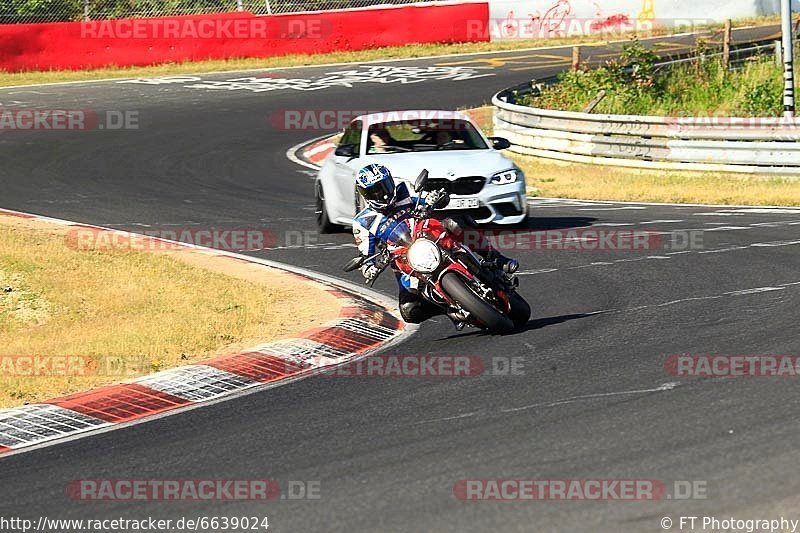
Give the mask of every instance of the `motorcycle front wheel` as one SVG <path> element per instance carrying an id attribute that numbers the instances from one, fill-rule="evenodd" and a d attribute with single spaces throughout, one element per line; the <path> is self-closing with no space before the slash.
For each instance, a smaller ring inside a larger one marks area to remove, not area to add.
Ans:
<path id="1" fill-rule="evenodd" d="M 514 323 L 516 329 L 519 329 L 527 325 L 531 315 L 531 308 L 527 301 L 520 295 L 516 292 L 512 292 L 510 298 L 510 303 L 511 309 L 510 316 Z"/>
<path id="2" fill-rule="evenodd" d="M 442 277 L 441 283 L 442 287 L 449 296 L 460 304 L 478 322 L 476 325 L 493 333 L 507 333 L 513 331 L 515 326 L 513 321 L 490 304 L 473 291 L 457 273 L 449 272 Z"/>

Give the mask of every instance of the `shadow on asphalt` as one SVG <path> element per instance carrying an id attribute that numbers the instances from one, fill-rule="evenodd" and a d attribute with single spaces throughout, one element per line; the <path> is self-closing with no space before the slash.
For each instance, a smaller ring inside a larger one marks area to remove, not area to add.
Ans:
<path id="1" fill-rule="evenodd" d="M 531 320 L 523 327 L 509 334 L 502 335 L 502 337 L 512 337 L 530 331 L 541 329 L 546 327 L 580 319 L 586 318 L 597 315 L 597 313 L 579 313 Z M 478 336 L 496 336 L 481 330 L 472 330 L 467 332 L 454 334 L 438 340 L 448 340 Z"/>
<path id="2" fill-rule="evenodd" d="M 552 217 L 548 218 L 530 217 L 523 223 L 514 227 L 518 230 L 531 230 L 536 231 L 565 229 L 592 226 L 598 219 L 591 217 Z"/>

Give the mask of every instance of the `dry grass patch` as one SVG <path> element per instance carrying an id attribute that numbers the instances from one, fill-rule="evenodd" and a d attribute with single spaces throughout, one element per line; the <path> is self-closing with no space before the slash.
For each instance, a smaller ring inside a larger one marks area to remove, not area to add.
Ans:
<path id="1" fill-rule="evenodd" d="M 190 251 L 151 252 L 141 251 L 81 251 L 65 245 L 67 229 L 42 222 L 0 216 L 0 408 L 33 402 L 194 362 L 286 336 L 317 326 L 338 316 L 339 304 L 334 297 L 308 283 L 272 269 Z M 32 377 L 14 375 L 21 369 L 10 365 L 10 356 L 83 357 L 98 364 L 87 366 L 87 376 L 71 370 L 72 375 L 43 375 Z M 125 362 L 109 369 L 108 361 Z"/>

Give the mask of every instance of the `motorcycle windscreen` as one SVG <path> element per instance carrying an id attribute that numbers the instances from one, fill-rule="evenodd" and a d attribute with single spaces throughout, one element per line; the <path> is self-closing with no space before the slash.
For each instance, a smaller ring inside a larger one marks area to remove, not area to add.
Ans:
<path id="1" fill-rule="evenodd" d="M 389 245 L 407 247 L 413 242 L 412 233 L 407 220 L 402 220 L 398 221 L 393 221 L 390 226 L 384 234 L 385 236 L 385 240 Z"/>

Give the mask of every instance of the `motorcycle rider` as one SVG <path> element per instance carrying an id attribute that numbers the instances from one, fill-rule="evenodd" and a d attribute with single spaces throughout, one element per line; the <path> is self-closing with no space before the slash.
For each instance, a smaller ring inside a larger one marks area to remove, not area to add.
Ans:
<path id="1" fill-rule="evenodd" d="M 366 202 L 366 208 L 356 215 L 353 224 L 354 237 L 361 255 L 368 258 L 361 267 L 362 274 L 368 283 L 375 279 L 386 265 L 387 256 L 378 253 L 386 241 L 393 226 L 391 222 L 409 216 L 411 211 L 419 204 L 431 212 L 436 208 L 445 207 L 449 202 L 449 196 L 444 190 L 428 192 L 422 199 L 411 196 L 407 186 L 403 181 L 397 186 L 389 169 L 382 165 L 372 164 L 361 169 L 356 176 L 356 187 L 358 192 Z M 422 298 L 416 291 L 418 279 L 393 269 L 397 280 L 399 292 L 398 296 L 401 315 L 407 323 L 421 323 L 435 316 L 446 313 L 444 309 Z M 475 250 L 486 259 L 493 260 L 508 274 L 515 273 L 519 265 L 517 261 L 505 257 L 494 249 L 490 248 L 484 251 Z M 459 322 L 457 318 L 451 317 L 454 322 Z"/>

